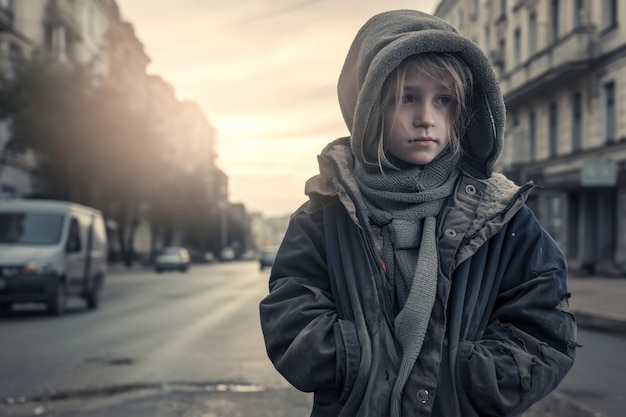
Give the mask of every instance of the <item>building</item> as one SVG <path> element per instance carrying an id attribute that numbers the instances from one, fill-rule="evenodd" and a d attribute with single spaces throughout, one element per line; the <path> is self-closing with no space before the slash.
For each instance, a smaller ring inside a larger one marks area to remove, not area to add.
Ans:
<path id="1" fill-rule="evenodd" d="M 0 199 L 14 197 L 30 191 L 29 159 L 12 151 L 8 145 L 11 137 L 9 122 L 0 120 Z M 11 76 L 15 73 L 17 63 L 24 50 L 28 50 L 31 46 L 31 42 L 17 26 L 15 22 L 15 2 L 8 0 L 0 0 L 0 70 L 4 74 Z"/>
<path id="2" fill-rule="evenodd" d="M 119 11 L 114 0 L 92 0 L 79 2 L 66 0 L 31 0 L 27 1 L 0 0 L 0 71 L 9 76 L 14 75 L 19 59 L 30 56 L 34 51 L 41 50 L 54 55 L 62 62 L 92 62 L 95 75 L 107 73 L 108 63 L 106 49 L 111 26 L 119 22 Z M 11 138 L 10 121 L 2 120 L 0 124 L 0 198 L 13 198 L 26 196 L 33 192 L 34 185 L 31 173 L 35 163 L 33 155 L 29 152 L 16 152 L 8 146 Z"/>
<path id="3" fill-rule="evenodd" d="M 507 133 L 499 169 L 519 184 L 531 180 L 539 185 L 528 202 L 542 223 L 565 252 L 571 268 L 606 274 L 626 274 L 626 3 L 616 0 L 442 0 L 434 13 L 451 23 L 480 46 L 491 60 L 498 76 L 507 108 Z"/>
<path id="4" fill-rule="evenodd" d="M 217 223 L 221 208 L 228 205 L 227 196 L 228 178 L 216 165 L 216 131 L 195 102 L 177 100 L 174 88 L 158 76 L 146 73 L 150 60 L 131 23 L 122 20 L 116 0 L 30 0 L 26 1 L 0 0 L 0 71 L 10 77 L 14 75 L 20 59 L 32 56 L 36 52 L 42 52 L 69 66 L 76 63 L 89 64 L 90 74 L 95 86 L 106 86 L 112 90 L 124 92 L 125 99 L 139 115 L 149 117 L 158 130 L 159 138 L 165 141 L 162 161 L 176 182 L 182 175 L 199 177 L 197 187 L 207 212 L 198 214 Z M 16 198 L 46 194 L 45 182 L 39 181 L 33 173 L 36 166 L 36 159 L 29 150 L 18 152 L 11 147 L 11 120 L 0 120 L 0 198 Z M 155 233 L 155 222 L 150 223 L 151 205 L 141 201 L 131 209 L 132 213 L 118 213 L 118 223 L 131 222 L 133 227 L 122 227 L 109 217 L 107 224 L 114 239 L 110 239 L 111 252 L 123 251 L 118 241 L 126 241 L 132 252 L 146 259 L 160 244 L 185 242 L 186 238 L 180 227 L 163 238 Z M 87 201 L 109 215 L 115 211 L 116 202 L 104 197 L 92 185 Z M 137 142 L 145 149 L 162 149 L 154 146 L 156 138 L 146 135 L 137 137 Z M 123 231 L 131 235 L 117 238 L 116 234 Z M 135 148 L 134 155 L 144 154 Z"/>
<path id="5" fill-rule="evenodd" d="M 266 218 L 260 213 L 253 213 L 251 216 L 251 238 L 255 249 L 259 250 L 265 247 L 272 246 L 278 246 L 282 241 L 288 227 L 290 216 L 286 216 Z"/>

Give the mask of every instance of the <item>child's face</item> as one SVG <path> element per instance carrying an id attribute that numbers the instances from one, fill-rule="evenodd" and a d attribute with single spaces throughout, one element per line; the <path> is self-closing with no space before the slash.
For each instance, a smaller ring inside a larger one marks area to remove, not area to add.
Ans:
<path id="1" fill-rule="evenodd" d="M 410 68 L 407 71 L 400 99 L 396 101 L 396 105 L 391 105 L 383 116 L 385 129 L 384 136 L 389 152 L 397 158 L 409 163 L 417 165 L 424 165 L 429 163 L 443 151 L 449 142 L 450 129 L 448 116 L 452 106 L 453 98 L 451 90 L 430 77 Z"/>

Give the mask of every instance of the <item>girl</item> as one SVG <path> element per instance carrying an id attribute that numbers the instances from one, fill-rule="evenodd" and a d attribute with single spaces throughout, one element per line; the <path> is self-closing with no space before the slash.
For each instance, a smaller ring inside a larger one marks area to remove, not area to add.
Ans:
<path id="1" fill-rule="evenodd" d="M 294 213 L 270 274 L 269 293 L 259 306 L 268 355 L 280 373 L 299 390 L 315 392 L 312 416 L 446 416 L 517 416 L 555 388 L 574 363 L 576 324 L 568 308 L 567 269 L 564 256 L 524 203 L 533 184 L 518 186 L 493 170 L 502 146 L 505 115 L 503 99 L 489 61 L 474 43 L 458 34 L 451 26 L 432 16 L 415 11 L 401 10 L 374 15 L 359 31 L 349 51 L 339 79 L 338 92 L 342 112 L 351 136 L 328 144 L 319 157 L 320 173 L 305 184 L 309 201 Z"/>

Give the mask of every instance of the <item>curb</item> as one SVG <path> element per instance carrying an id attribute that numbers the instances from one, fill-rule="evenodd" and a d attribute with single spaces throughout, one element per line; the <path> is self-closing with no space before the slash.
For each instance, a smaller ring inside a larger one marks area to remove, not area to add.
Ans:
<path id="1" fill-rule="evenodd" d="M 573 311 L 577 323 L 579 327 L 591 330 L 595 330 L 625 335 L 626 333 L 626 318 L 612 315 L 595 311 L 578 309 Z"/>

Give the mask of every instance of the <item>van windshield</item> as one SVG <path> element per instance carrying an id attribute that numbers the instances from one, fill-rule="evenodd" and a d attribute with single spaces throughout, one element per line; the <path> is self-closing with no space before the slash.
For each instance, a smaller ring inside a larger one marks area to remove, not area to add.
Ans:
<path id="1" fill-rule="evenodd" d="M 62 214 L 29 213 L 21 212 L 5 212 L 0 214 L 0 244 L 7 244 L 5 243 L 18 244 L 45 245 L 58 243 L 60 240 L 64 217 Z"/>

